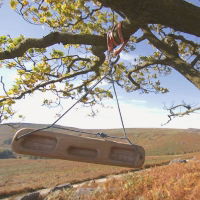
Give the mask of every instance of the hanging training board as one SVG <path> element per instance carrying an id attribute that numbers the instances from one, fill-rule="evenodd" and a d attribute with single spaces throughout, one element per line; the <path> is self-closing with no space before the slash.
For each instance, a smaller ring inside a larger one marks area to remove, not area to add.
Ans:
<path id="1" fill-rule="evenodd" d="M 142 166 L 144 162 L 145 158 L 145 151 L 141 146 L 115 142 L 97 138 L 93 138 L 70 135 L 61 133 L 49 131 L 38 131 L 24 137 L 17 139 L 20 135 L 33 131 L 35 129 L 20 129 L 15 135 L 12 142 L 12 148 L 16 153 L 23 154 L 45 157 L 53 158 L 58 159 L 64 159 L 68 160 L 86 162 L 100 164 L 112 165 L 137 168 Z"/>

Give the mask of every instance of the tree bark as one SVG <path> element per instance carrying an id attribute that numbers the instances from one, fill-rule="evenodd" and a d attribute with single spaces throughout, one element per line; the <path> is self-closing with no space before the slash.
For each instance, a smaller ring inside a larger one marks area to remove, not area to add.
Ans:
<path id="1" fill-rule="evenodd" d="M 199 71 L 194 68 L 189 64 L 184 62 L 182 59 L 178 58 L 172 63 L 172 65 L 171 66 L 177 71 L 181 74 L 195 86 L 199 89 L 200 89 L 200 71 Z"/>
<path id="2" fill-rule="evenodd" d="M 76 34 L 55 32 L 53 32 L 42 38 L 36 39 L 38 38 L 28 38 L 23 41 L 17 46 L 11 50 L 9 51 L 4 51 L 0 52 L 0 60 L 9 59 L 22 56 L 28 49 L 33 48 L 46 48 L 53 45 L 58 43 L 67 44 L 81 44 L 99 46 L 104 46 L 106 49 L 106 36 L 93 35 L 89 34 Z"/>
<path id="3" fill-rule="evenodd" d="M 165 54 L 168 59 L 173 60 L 173 62 L 170 62 L 170 66 L 177 70 L 198 88 L 200 88 L 200 72 L 197 70 L 190 64 L 183 62 L 178 55 L 172 48 L 161 41 L 154 35 L 148 30 L 143 29 L 147 24 L 161 24 L 174 29 L 180 31 L 195 35 L 200 36 L 200 26 L 197 25 L 200 21 L 200 7 L 195 6 L 182 0 L 127 0 L 123 2 L 120 0 L 97 0 L 105 6 L 109 7 L 119 12 L 124 14 L 126 18 L 123 22 L 123 32 L 126 39 L 140 28 L 144 31 L 146 39 L 147 39 L 158 49 Z M 0 60 L 9 59 L 22 56 L 28 49 L 33 48 L 45 48 L 53 45 L 58 43 L 69 44 L 83 44 L 90 45 L 98 47 L 96 51 L 93 51 L 94 55 L 99 56 L 100 60 L 104 60 L 104 56 L 103 54 L 106 50 L 106 36 L 95 35 L 85 34 L 76 34 L 53 32 L 42 38 L 38 39 L 34 38 L 30 38 L 25 40 L 13 49 L 9 51 L 4 51 L 0 52 Z M 116 30 L 114 36 L 119 40 L 117 32 Z M 100 48 L 99 52 L 97 50 Z"/>
<path id="4" fill-rule="evenodd" d="M 170 27 L 176 30 L 198 36 L 200 37 L 200 28 L 199 24 L 200 20 L 200 7 L 193 5 L 182 0 L 127 0 L 122 2 L 121 0 L 97 0 L 101 2 L 104 6 L 109 7 L 122 13 L 130 20 L 130 22 L 136 23 L 141 25 L 150 24 L 161 24 L 165 26 Z"/>
<path id="5" fill-rule="evenodd" d="M 180 73 L 187 79 L 195 86 L 199 89 L 200 89 L 200 71 L 196 70 L 193 65 L 194 64 L 187 63 L 183 60 L 182 60 L 178 54 L 179 53 L 173 50 L 173 49 L 162 41 L 157 38 L 150 30 L 147 26 L 142 28 L 143 31 L 145 36 L 149 41 L 152 44 L 165 55 L 168 60 L 168 61 L 167 65 L 170 66 Z"/>

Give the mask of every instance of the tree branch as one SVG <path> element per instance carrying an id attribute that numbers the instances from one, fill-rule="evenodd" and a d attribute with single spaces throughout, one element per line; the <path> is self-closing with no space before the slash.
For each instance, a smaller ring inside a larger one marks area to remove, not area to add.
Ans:
<path id="1" fill-rule="evenodd" d="M 200 89 L 200 71 L 199 71 L 193 67 L 190 63 L 188 63 L 182 59 L 181 59 L 177 53 L 173 48 L 166 44 L 162 41 L 157 38 L 146 25 L 142 29 L 144 33 L 151 44 L 152 44 L 164 54 L 168 60 L 168 65 L 172 67 L 180 73 L 186 78 L 194 85 L 198 88 Z"/>
<path id="2" fill-rule="evenodd" d="M 14 97 L 16 96 L 12 97 L 8 97 L 0 99 L 0 103 L 1 102 L 5 101 L 9 99 L 15 100 L 23 98 L 26 94 L 30 94 L 34 91 L 40 89 L 38 88 L 43 88 L 48 85 L 60 82 L 64 81 L 63 80 L 75 77 L 79 75 L 85 74 L 90 72 L 94 70 L 88 69 L 88 70 L 77 72 L 73 74 L 69 75 L 63 76 L 57 79 L 48 81 L 47 82 L 36 85 L 35 87 L 27 90 L 23 92 L 18 96 Z"/>
<path id="3" fill-rule="evenodd" d="M 136 86 L 136 90 L 139 89 L 141 89 L 145 91 L 145 89 L 141 88 L 140 84 L 133 80 L 132 75 L 132 73 L 135 73 L 139 71 L 152 65 L 156 65 L 160 64 L 163 65 L 167 65 L 168 63 L 168 59 L 163 59 L 161 60 L 153 60 L 144 62 L 140 65 L 137 65 L 136 68 L 133 69 L 126 72 L 128 78 L 131 82 L 132 84 Z"/>
<path id="4" fill-rule="evenodd" d="M 55 32 L 53 32 L 44 37 L 39 39 L 35 38 L 28 38 L 23 41 L 17 46 L 11 50 L 9 51 L 0 52 L 0 60 L 9 59 L 11 59 L 17 57 L 21 57 L 28 49 L 35 48 L 45 48 L 51 46 L 55 44 L 62 43 L 63 45 L 70 44 L 83 44 L 87 45 L 104 46 L 106 47 L 106 36 L 102 36 L 86 34 L 81 34 L 77 35 L 69 33 Z"/>
<path id="5" fill-rule="evenodd" d="M 200 28 L 197 24 L 200 20 L 200 7 L 194 5 L 183 0 L 144 0 L 127 0 L 122 2 L 121 0 L 97 0 L 100 2 L 106 7 L 109 7 L 115 10 L 119 11 L 128 18 L 131 22 L 138 23 L 140 26 L 148 24 L 160 24 L 169 27 L 173 28 L 174 30 L 183 32 L 198 36 L 200 36 Z"/>
<path id="6" fill-rule="evenodd" d="M 198 44 L 194 42 L 191 40 L 186 39 L 185 37 L 181 35 L 169 34 L 167 35 L 175 39 L 180 40 L 185 43 L 190 44 L 192 46 L 196 48 L 200 48 L 200 44 Z"/>
<path id="7" fill-rule="evenodd" d="M 200 109 L 200 107 L 194 107 L 193 109 L 191 105 L 188 105 L 184 103 L 179 105 L 178 105 L 170 107 L 171 108 L 167 108 L 165 109 L 171 113 L 168 115 L 168 119 L 169 118 L 167 122 L 161 125 L 165 125 L 167 124 L 171 121 L 172 121 L 173 118 L 178 117 L 182 117 L 186 115 L 188 115 L 195 112 L 195 111 L 199 111 Z M 183 108 L 186 110 L 181 112 L 177 112 L 177 109 L 180 109 Z"/>
<path id="8" fill-rule="evenodd" d="M 197 55 L 191 63 L 191 66 L 194 67 L 199 60 L 200 62 L 200 54 L 198 55 Z"/>
<path id="9" fill-rule="evenodd" d="M 142 32 L 143 31 L 145 36 L 149 41 L 152 44 L 159 50 L 164 53 L 166 57 L 173 59 L 178 57 L 178 52 L 176 51 L 175 53 L 174 49 L 173 49 L 168 45 L 162 41 L 157 38 L 151 31 L 148 26 L 143 26 L 142 28 Z"/>
<path id="10" fill-rule="evenodd" d="M 3 77 L 1 75 L 0 81 L 2 85 L 4 93 L 6 94 L 7 97 L 8 95 L 5 87 L 5 83 L 3 81 Z"/>

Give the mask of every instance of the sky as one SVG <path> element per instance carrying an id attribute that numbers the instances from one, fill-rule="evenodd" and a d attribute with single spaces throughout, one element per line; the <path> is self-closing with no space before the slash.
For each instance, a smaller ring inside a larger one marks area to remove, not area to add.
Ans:
<path id="1" fill-rule="evenodd" d="M 200 91 L 178 73 L 174 70 L 171 75 L 161 78 L 161 84 L 169 88 L 170 92 L 166 94 L 140 94 L 137 92 L 127 93 L 119 88 L 117 88 L 120 104 L 124 121 L 125 127 L 130 128 L 140 127 L 145 128 L 200 128 L 200 112 L 180 118 L 176 118 L 171 122 L 164 126 L 161 126 L 168 120 L 167 113 L 163 108 L 165 105 L 169 106 L 182 103 L 183 99 L 187 103 L 195 105 L 200 104 Z M 107 128 L 121 128 L 120 119 L 117 110 L 116 100 L 103 100 L 104 107 L 97 106 L 94 108 L 98 110 L 96 117 L 89 117 L 90 109 L 77 105 L 76 108 L 69 112 L 63 119 L 58 122 L 58 124 L 73 127 L 92 129 L 93 128 L 98 128 L 102 129 Z M 47 93 L 42 95 L 37 92 L 35 94 L 17 102 L 15 108 L 18 112 L 26 117 L 23 121 L 13 117 L 9 122 L 47 123 L 52 123 L 56 118 L 56 113 L 62 114 L 66 109 L 74 103 L 72 100 L 68 100 L 62 101 L 62 109 L 61 107 L 50 109 L 40 105 L 44 96 L 48 97 L 52 94 Z M 4 1 L 3 5 L 0 9 L 0 35 L 10 35 L 13 37 L 23 34 L 27 37 L 42 37 L 49 33 L 47 28 L 32 25 L 22 20 L 22 18 L 9 8 L 8 3 L 10 1 Z M 136 50 L 134 54 L 121 53 L 121 60 L 132 62 L 134 58 L 140 55 L 148 54 L 151 50 L 143 44 Z M 4 76 L 4 80 L 8 85 L 16 77 L 15 73 L 2 68 L 0 68 L 0 75 Z"/>

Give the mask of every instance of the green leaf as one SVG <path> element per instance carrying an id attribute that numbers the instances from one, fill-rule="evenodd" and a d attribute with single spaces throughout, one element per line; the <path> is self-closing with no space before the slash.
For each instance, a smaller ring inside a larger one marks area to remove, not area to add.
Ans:
<path id="1" fill-rule="evenodd" d="M 11 8 L 15 10 L 17 6 L 18 2 L 14 0 L 11 0 L 10 3 Z"/>

